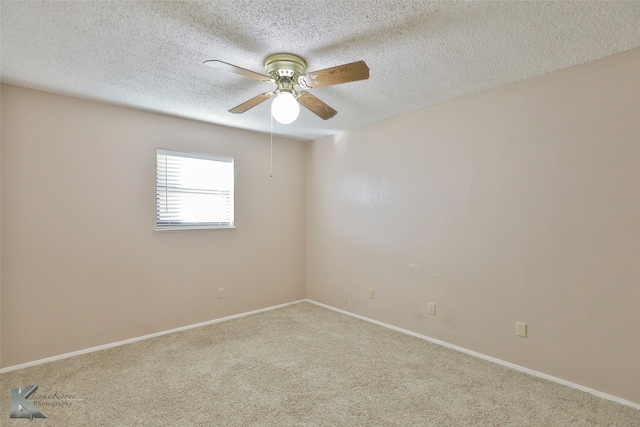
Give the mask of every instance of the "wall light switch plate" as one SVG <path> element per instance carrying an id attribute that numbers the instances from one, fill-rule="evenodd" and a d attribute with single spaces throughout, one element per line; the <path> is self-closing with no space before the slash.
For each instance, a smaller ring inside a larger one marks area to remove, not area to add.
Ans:
<path id="1" fill-rule="evenodd" d="M 428 313 L 431 315 L 435 315 L 436 313 L 436 304 L 431 302 L 428 305 Z"/>
<path id="2" fill-rule="evenodd" d="M 218 299 L 223 299 L 224 297 L 224 288 L 219 288 L 218 291 Z"/>
<path id="3" fill-rule="evenodd" d="M 369 288 L 368 291 L 368 295 L 369 299 L 374 299 L 374 290 L 371 288 Z"/>
<path id="4" fill-rule="evenodd" d="M 527 325 L 526 323 L 516 322 L 516 335 L 522 337 L 527 337 Z"/>

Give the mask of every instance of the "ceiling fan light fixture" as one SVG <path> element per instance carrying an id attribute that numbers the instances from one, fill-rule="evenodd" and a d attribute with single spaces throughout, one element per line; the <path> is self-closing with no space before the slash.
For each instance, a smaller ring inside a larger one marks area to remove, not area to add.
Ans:
<path id="1" fill-rule="evenodd" d="M 272 103 L 271 109 L 271 113 L 274 119 L 275 119 L 282 124 L 289 124 L 297 119 L 300 110 L 299 105 L 292 91 L 278 91 L 276 96 Z"/>
<path id="2" fill-rule="evenodd" d="M 311 89 L 362 80 L 369 79 L 369 68 L 363 60 L 311 72 L 306 72 L 306 62 L 299 56 L 287 53 L 277 53 L 267 57 L 264 63 L 266 74 L 257 73 L 216 59 L 203 61 L 208 66 L 224 70 L 257 80 L 270 83 L 277 86 L 277 90 L 260 94 L 229 110 L 229 112 L 236 114 L 244 113 L 269 99 L 273 99 L 271 106 L 272 118 L 283 124 L 289 124 L 296 120 L 299 114 L 300 104 L 325 121 L 337 115 L 337 111 L 307 91 Z M 300 86 L 303 90 L 298 92 L 293 86 Z"/>

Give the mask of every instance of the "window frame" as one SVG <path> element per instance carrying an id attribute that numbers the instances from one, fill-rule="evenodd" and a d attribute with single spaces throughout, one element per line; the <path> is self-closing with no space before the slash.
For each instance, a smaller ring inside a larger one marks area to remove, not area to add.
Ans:
<path id="1" fill-rule="evenodd" d="M 164 231 L 199 230 L 216 229 L 235 229 L 235 160 L 233 157 L 210 154 L 165 149 L 157 147 L 156 150 L 156 222 L 155 231 Z M 160 155 L 169 156 L 205 160 L 215 162 L 228 163 L 231 165 L 230 188 L 228 191 L 222 188 L 229 185 L 227 183 L 216 190 L 200 188 L 191 188 L 186 191 L 174 190 L 174 193 L 187 192 L 193 194 L 211 194 L 219 191 L 222 196 L 226 193 L 230 200 L 231 205 L 230 209 L 229 222 L 184 221 L 179 222 L 169 220 L 161 221 L 161 215 L 160 203 L 161 197 L 160 192 L 163 191 L 167 199 L 167 193 L 171 187 L 166 185 L 167 174 L 167 170 L 164 171 L 165 185 L 161 185 Z"/>

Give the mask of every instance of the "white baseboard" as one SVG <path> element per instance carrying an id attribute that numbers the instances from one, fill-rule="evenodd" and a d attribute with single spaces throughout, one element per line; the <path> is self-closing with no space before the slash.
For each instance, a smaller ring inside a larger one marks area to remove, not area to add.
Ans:
<path id="1" fill-rule="evenodd" d="M 221 318 L 164 331 L 124 340 L 72 352 L 50 357 L 29 362 L 0 369 L 0 374 L 25 368 L 81 355 L 140 341 L 168 334 L 210 325 L 235 319 L 272 310 L 303 302 L 307 301 L 303 299 L 291 302 L 252 311 L 229 316 Z"/>
<path id="2" fill-rule="evenodd" d="M 541 378 L 548 380 L 579 390 L 611 401 L 640 410 L 640 404 L 629 401 L 616 396 L 612 395 L 574 383 L 518 365 L 480 353 L 455 345 L 423 335 L 401 328 L 359 315 L 334 307 L 308 299 L 306 301 L 324 308 L 366 321 L 386 328 L 406 334 L 452 349 L 507 367 Z"/>
<path id="3" fill-rule="evenodd" d="M 612 395 L 533 370 L 455 345 L 404 329 L 334 307 L 308 299 L 304 299 L 295 301 L 252 311 L 229 316 L 221 318 L 142 336 L 72 352 L 37 360 L 0 369 L 0 374 L 38 365 L 119 346 L 172 333 L 210 325 L 276 309 L 303 302 L 308 302 L 321 307 L 381 326 L 399 332 L 409 335 L 449 348 L 507 367 L 570 387 L 614 402 L 640 410 L 640 404 L 629 401 L 616 396 Z"/>

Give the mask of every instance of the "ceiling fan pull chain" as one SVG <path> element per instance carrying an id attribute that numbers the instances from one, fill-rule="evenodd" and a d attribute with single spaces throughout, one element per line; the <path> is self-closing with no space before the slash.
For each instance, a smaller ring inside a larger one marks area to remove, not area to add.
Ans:
<path id="1" fill-rule="evenodd" d="M 273 115 L 269 113 L 270 119 L 270 125 L 271 129 L 270 134 L 270 177 L 273 178 Z"/>

